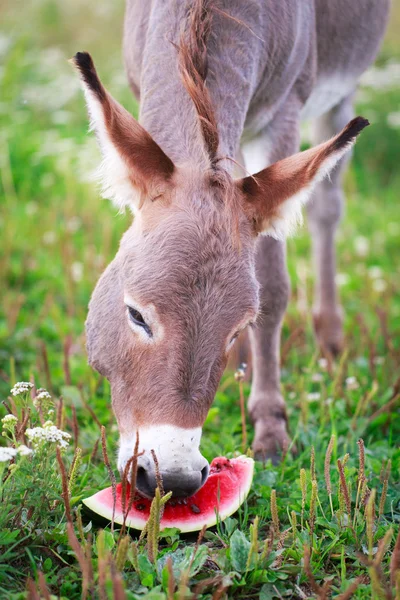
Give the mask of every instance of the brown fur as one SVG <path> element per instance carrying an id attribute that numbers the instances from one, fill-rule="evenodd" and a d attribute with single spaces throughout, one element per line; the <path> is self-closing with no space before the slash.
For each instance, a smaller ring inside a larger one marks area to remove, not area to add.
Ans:
<path id="1" fill-rule="evenodd" d="M 104 112 L 104 120 L 110 138 L 119 153 L 130 168 L 130 175 L 133 186 L 140 189 L 144 196 L 155 192 L 156 184 L 161 182 L 165 185 L 171 177 L 174 171 L 174 164 L 156 143 L 143 127 L 117 102 L 111 97 L 100 82 L 91 57 L 88 53 L 78 52 L 74 57 L 73 62 L 80 72 L 83 79 L 89 88 L 97 97 Z"/>

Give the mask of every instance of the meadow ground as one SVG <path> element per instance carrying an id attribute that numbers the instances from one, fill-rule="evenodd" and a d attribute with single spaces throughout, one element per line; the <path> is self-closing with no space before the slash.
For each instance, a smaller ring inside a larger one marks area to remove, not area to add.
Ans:
<path id="1" fill-rule="evenodd" d="M 315 348 L 311 328 L 312 276 L 306 227 L 287 245 L 293 294 L 283 330 L 283 391 L 287 400 L 291 434 L 297 448 L 297 456 L 288 455 L 279 467 L 257 464 L 255 480 L 247 502 L 239 513 L 205 535 L 200 546 L 171 530 L 161 537 L 157 557 L 149 559 L 148 544 L 93 525 L 78 511 L 81 499 L 110 484 L 99 443 L 100 425 L 104 425 L 113 469 L 118 434 L 110 407 L 109 384 L 87 366 L 84 344 L 84 323 L 88 300 L 96 280 L 114 254 L 130 217 L 118 215 L 107 201 L 100 199 L 88 176 L 100 159 L 94 140 L 87 136 L 86 114 L 77 79 L 66 59 L 81 49 L 91 50 L 107 87 L 131 110 L 138 110 L 126 85 L 120 58 L 123 3 L 39 1 L 23 5 L 17 2 L 3 9 L 0 42 L 1 63 L 0 134 L 1 216 L 0 286 L 2 299 L 0 322 L 0 372 L 1 418 L 12 408 L 19 418 L 18 429 L 38 425 L 54 402 L 54 414 L 45 415 L 73 436 L 61 456 L 69 481 L 63 494 L 56 442 L 39 442 L 35 454 L 18 455 L 10 462 L 0 462 L 2 472 L 0 516 L 0 598 L 14 599 L 31 598 L 61 597 L 70 600 L 87 597 L 168 599 L 177 598 L 328 598 L 400 598 L 400 582 L 394 574 L 400 551 L 393 551 L 400 521 L 400 454 L 399 375 L 400 342 L 399 213 L 400 82 L 399 9 L 392 16 L 390 28 L 376 67 L 365 77 L 357 98 L 357 110 L 372 122 L 357 145 L 352 166 L 346 178 L 347 210 L 338 238 L 338 281 L 345 311 L 346 349 L 341 359 L 330 370 Z M 242 443 L 239 390 L 232 374 L 225 375 L 204 428 L 202 451 L 207 458 L 240 452 Z M 9 397 L 14 382 L 31 380 L 48 390 L 53 401 L 43 398 L 40 411 L 27 395 Z M 5 423 L 2 445 L 11 447 L 16 433 L 12 419 Z M 359 465 L 360 438 L 365 444 L 365 471 Z M 327 446 L 332 438 L 330 466 L 325 466 Z M 76 533 L 66 530 L 69 517 Z M 0 447 L 0 461 L 8 452 Z M 253 432 L 248 424 L 249 443 Z"/>

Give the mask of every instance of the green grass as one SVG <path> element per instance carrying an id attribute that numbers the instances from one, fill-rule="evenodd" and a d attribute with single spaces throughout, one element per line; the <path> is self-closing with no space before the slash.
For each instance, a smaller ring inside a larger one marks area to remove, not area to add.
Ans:
<path id="1" fill-rule="evenodd" d="M 0 284 L 2 303 L 0 319 L 0 397 L 6 401 L 13 383 L 32 379 L 50 392 L 57 407 L 63 397 L 62 425 L 73 437 L 62 457 L 68 471 L 73 460 L 74 446 L 83 449 L 70 484 L 69 497 L 77 540 L 68 534 L 60 471 L 54 445 L 44 446 L 31 457 L 19 457 L 11 471 L 4 469 L 0 510 L 0 598 L 26 598 L 27 577 L 38 583 L 44 579 L 53 596 L 73 600 L 81 597 L 83 574 L 76 554 L 91 550 L 94 598 L 124 598 L 118 587 L 125 587 L 126 598 L 192 598 L 197 585 L 199 598 L 324 598 L 320 587 L 330 579 L 332 597 L 339 597 L 357 577 L 362 576 L 353 598 L 392 598 L 379 580 L 389 581 L 389 562 L 400 523 L 400 420 L 398 403 L 390 401 L 399 393 L 400 280 L 399 275 L 400 226 L 398 205 L 400 128 L 393 125 L 399 106 L 399 88 L 389 83 L 385 89 L 363 88 L 356 108 L 374 124 L 361 135 L 346 182 L 347 212 L 337 240 L 342 303 L 345 309 L 346 353 L 330 374 L 321 362 L 313 339 L 310 321 L 313 277 L 309 257 L 310 239 L 305 229 L 287 245 L 293 294 L 283 330 L 284 362 L 282 372 L 283 391 L 287 400 L 290 428 L 297 450 L 277 467 L 258 464 L 252 490 L 244 507 L 214 531 L 207 532 L 192 561 L 196 541 L 171 531 L 160 539 L 158 557 L 150 562 L 146 544 L 94 526 L 84 518 L 81 528 L 78 509 L 81 499 L 110 484 L 99 445 L 100 424 L 106 427 L 109 457 L 115 457 L 118 435 L 111 409 L 108 383 L 87 366 L 84 344 L 84 324 L 89 296 L 101 272 L 115 253 L 122 233 L 129 225 L 129 216 L 120 216 L 98 193 L 87 177 L 100 160 L 94 139 L 88 137 L 86 113 L 75 75 L 65 60 L 77 50 L 90 49 L 110 90 L 131 110 L 137 110 L 119 65 L 123 5 L 95 10 L 96 4 L 42 0 L 25 6 L 23 23 L 11 5 L 4 14 L 5 33 L 1 38 L 0 164 L 1 226 Z M 204 428 L 202 451 L 207 459 L 240 452 L 242 442 L 238 384 L 228 372 L 222 382 Z M 375 490 L 375 515 L 370 514 L 368 530 L 364 508 L 356 510 L 359 438 L 365 442 L 365 471 L 369 490 Z M 397 28 L 392 26 L 377 64 L 382 68 L 400 57 Z M 351 502 L 351 519 L 340 492 L 337 460 L 349 453 L 344 471 Z M 336 436 L 331 460 L 332 512 L 324 472 L 325 453 L 332 435 Z M 315 481 L 312 485 L 311 448 L 315 451 Z M 385 501 L 385 474 L 390 459 L 391 469 Z M 307 482 L 303 499 L 300 481 L 301 468 Z M 39 416 L 28 398 L 34 425 Z M 276 512 L 271 503 L 271 491 L 276 490 Z M 25 398 L 15 408 L 21 418 Z M 376 558 L 375 567 L 368 562 L 368 554 Z M 392 530 L 383 547 L 378 543 Z M 8 411 L 0 405 L 0 418 Z M 249 442 L 253 432 L 248 424 Z"/>

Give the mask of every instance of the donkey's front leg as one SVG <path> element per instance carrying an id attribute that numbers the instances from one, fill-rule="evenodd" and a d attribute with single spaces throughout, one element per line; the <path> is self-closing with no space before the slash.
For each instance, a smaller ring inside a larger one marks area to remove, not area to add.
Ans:
<path id="1" fill-rule="evenodd" d="M 256 261 L 257 276 L 261 285 L 260 298 L 260 314 L 256 325 L 250 332 L 253 373 L 252 386 L 248 406 L 250 416 L 254 424 L 255 432 L 253 447 L 256 458 L 262 460 L 271 459 L 274 464 L 279 462 L 282 454 L 287 450 L 289 443 L 285 405 L 280 388 L 280 339 L 282 322 L 290 294 L 290 283 L 286 265 L 286 243 L 267 236 L 259 236 Z M 295 153 L 299 146 L 299 135 L 298 114 L 294 106 L 285 111 L 284 118 L 278 118 L 255 140 L 242 146 L 246 167 L 250 173 L 254 173 L 270 164 Z"/>
<path id="2" fill-rule="evenodd" d="M 270 458 L 274 464 L 278 462 L 282 453 L 287 449 L 289 443 L 285 405 L 280 389 L 280 348 L 281 326 L 289 297 L 290 285 L 286 267 L 286 252 L 285 243 L 269 237 L 260 237 L 257 250 L 257 273 L 258 279 L 261 284 L 260 301 L 260 314 L 256 325 L 250 333 L 250 338 L 252 354 L 253 376 L 251 392 L 248 404 L 249 413 L 255 428 L 253 447 L 256 458 L 264 460 Z"/>
<path id="3" fill-rule="evenodd" d="M 339 353 L 343 345 L 342 311 L 338 300 L 335 279 L 336 270 L 335 249 L 335 233 L 341 217 L 343 208 L 343 197 L 341 181 L 343 170 L 350 155 L 346 155 L 331 174 L 330 178 L 324 179 L 316 188 L 312 198 L 307 206 L 309 227 L 312 238 L 314 264 L 316 273 L 315 286 L 315 295 L 313 312 L 314 328 L 317 340 L 322 350 L 334 355 Z M 318 143 L 327 139 L 338 133 L 353 116 L 353 110 L 351 98 L 346 98 L 336 107 L 316 121 L 313 142 Z"/>

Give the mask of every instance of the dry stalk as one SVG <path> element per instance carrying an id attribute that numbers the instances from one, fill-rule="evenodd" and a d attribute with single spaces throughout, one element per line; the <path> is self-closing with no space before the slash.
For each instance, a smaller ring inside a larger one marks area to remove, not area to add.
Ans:
<path id="1" fill-rule="evenodd" d="M 301 528 L 303 531 L 304 515 L 305 507 L 307 491 L 306 475 L 306 471 L 303 467 L 301 470 L 300 468 L 300 485 L 302 497 L 301 512 Z"/>
<path id="2" fill-rule="evenodd" d="M 322 600 L 327 597 L 327 589 L 325 592 L 324 588 L 319 585 L 316 581 L 312 572 L 310 563 L 311 549 L 307 546 L 303 546 L 304 554 L 304 570 L 311 588 L 314 593 L 316 594 L 318 599 Z"/>
<path id="3" fill-rule="evenodd" d="M 390 475 L 391 467 L 391 460 L 389 459 L 386 467 L 383 480 L 383 484 L 381 496 L 379 506 L 379 517 L 383 516 L 384 511 L 387 494 L 388 488 L 388 483 Z"/>
<path id="4" fill-rule="evenodd" d="M 253 558 L 257 559 L 258 553 L 258 533 L 259 519 L 258 515 L 254 518 L 254 522 L 250 526 L 250 541 L 251 543 L 246 564 L 246 572 L 250 569 Z"/>
<path id="5" fill-rule="evenodd" d="M 295 510 L 291 511 L 291 521 L 292 535 L 293 541 L 295 540 L 297 532 L 297 516 Z"/>
<path id="6" fill-rule="evenodd" d="M 78 446 L 79 436 L 79 428 L 76 409 L 74 405 L 72 405 L 72 429 L 74 442 L 74 446 L 75 450 Z"/>
<path id="7" fill-rule="evenodd" d="M 61 450 L 57 447 L 56 453 L 61 475 L 62 489 L 62 495 L 64 503 L 65 508 L 66 516 L 68 523 L 72 524 L 72 517 L 69 498 L 69 494 L 68 479 L 64 463 L 61 456 Z"/>
<path id="8" fill-rule="evenodd" d="M 368 418 L 368 423 L 370 423 L 374 421 L 377 417 L 386 412 L 390 414 L 391 411 L 395 408 L 397 404 L 400 404 L 400 394 L 397 394 L 383 406 L 381 407 Z"/>
<path id="9" fill-rule="evenodd" d="M 316 505 L 318 494 L 318 487 L 317 482 L 316 480 L 312 480 L 312 485 L 310 505 L 309 516 L 309 521 L 311 538 L 313 535 L 315 526 L 316 518 Z"/>
<path id="10" fill-rule="evenodd" d="M 81 505 L 79 505 L 77 509 L 75 514 L 76 516 L 76 521 L 77 527 L 81 541 L 83 542 L 85 541 L 85 537 L 81 513 Z"/>
<path id="11" fill-rule="evenodd" d="M 400 597 L 400 528 L 393 551 L 390 563 L 390 580 L 392 587 L 396 587 L 396 591 L 398 596 Z"/>
<path id="12" fill-rule="evenodd" d="M 76 536 L 72 522 L 67 522 L 67 532 L 69 543 L 71 547 L 74 552 L 79 564 L 82 574 L 82 594 L 81 596 L 82 600 L 86 600 L 91 583 L 90 575 L 91 573 L 91 566 L 89 566 L 89 562 L 87 554 L 83 550 Z"/>
<path id="13" fill-rule="evenodd" d="M 349 356 L 349 350 L 345 350 L 340 360 L 337 373 L 335 379 L 333 383 L 333 392 L 334 398 L 337 398 L 340 394 L 342 388 L 343 382 L 346 372 L 348 356 Z"/>
<path id="14" fill-rule="evenodd" d="M 173 570 L 173 564 L 171 556 L 167 557 L 166 565 L 168 573 L 168 577 L 167 598 L 169 600 L 174 600 L 174 596 L 176 585 L 175 578 Z"/>
<path id="15" fill-rule="evenodd" d="M 374 534 L 373 529 L 374 529 L 375 507 L 375 498 L 376 492 L 374 488 L 370 493 L 365 509 L 366 529 L 368 544 L 369 559 L 372 561 L 373 543 Z"/>
<path id="16" fill-rule="evenodd" d="M 263 549 L 260 558 L 260 563 L 262 566 L 267 559 L 272 549 L 274 541 L 274 531 L 273 527 L 270 527 L 269 533 L 269 537 L 266 538 L 263 545 Z"/>
<path id="17" fill-rule="evenodd" d="M 344 499 L 346 510 L 348 515 L 349 523 L 351 518 L 351 502 L 348 488 L 345 476 L 344 469 L 342 462 L 338 458 L 337 463 L 339 472 L 340 482 L 340 488 Z"/>
<path id="18" fill-rule="evenodd" d="M 159 488 L 161 497 L 165 496 L 164 495 L 164 490 L 163 483 L 159 467 L 159 465 L 157 457 L 155 452 L 152 448 L 151 452 L 155 467 L 155 472 L 157 487 Z"/>
<path id="19" fill-rule="evenodd" d="M 107 469 L 111 482 L 112 486 L 113 504 L 113 508 L 111 526 L 111 531 L 114 532 L 114 524 L 116 504 L 116 481 L 115 476 L 110 463 L 107 451 L 106 438 L 105 428 L 103 425 L 101 428 L 101 435 L 102 447 L 103 459 Z"/>
<path id="20" fill-rule="evenodd" d="M 63 429 L 63 399 L 64 398 L 60 397 L 57 407 L 57 414 L 56 421 L 56 425 L 58 429 Z"/>
<path id="21" fill-rule="evenodd" d="M 41 353 L 46 380 L 46 384 L 47 390 L 51 392 L 53 389 L 49 364 L 47 350 L 46 346 L 44 341 L 42 341 L 40 347 L 41 345 Z"/>
<path id="22" fill-rule="evenodd" d="M 38 573 L 38 579 L 39 587 L 41 595 L 43 598 L 43 600 L 51 600 L 51 596 L 47 586 L 43 572 L 39 570 Z"/>
<path id="23" fill-rule="evenodd" d="M 276 490 L 272 488 L 271 492 L 271 496 L 270 500 L 271 506 L 271 514 L 273 525 L 275 535 L 279 535 L 280 527 L 277 504 Z"/>
<path id="24" fill-rule="evenodd" d="M 129 535 L 127 535 L 120 539 L 118 544 L 117 549 L 115 560 L 115 566 L 118 571 L 123 571 L 127 558 L 128 551 L 131 539 Z"/>
<path id="25" fill-rule="evenodd" d="M 243 383 L 245 378 L 245 374 L 247 365 L 244 363 L 242 363 L 235 373 L 235 379 L 238 383 L 239 388 L 240 408 L 241 416 L 242 438 L 242 452 L 245 453 L 247 448 L 247 438 L 246 419 L 245 400 L 244 396 Z"/>
<path id="26" fill-rule="evenodd" d="M 76 479 L 77 473 L 81 463 L 82 453 L 82 449 L 76 446 L 73 459 L 68 475 L 68 486 L 69 494 L 71 494 Z"/>
<path id="27" fill-rule="evenodd" d="M 365 463 L 365 448 L 363 439 L 360 438 L 357 443 L 358 444 L 359 462 L 359 468 L 357 482 L 357 490 L 355 506 L 354 510 L 353 527 L 354 529 L 356 522 L 357 515 L 359 512 L 359 501 L 362 503 L 365 496 L 366 488 Z"/>
<path id="28" fill-rule="evenodd" d="M 311 448 L 310 463 L 310 467 L 311 481 L 312 481 L 316 480 L 316 476 L 315 459 L 315 450 L 313 445 Z"/>
<path id="29" fill-rule="evenodd" d="M 291 531 L 291 527 L 282 532 L 280 536 L 278 541 L 276 550 L 278 551 L 283 550 L 286 538 L 288 537 Z M 283 560 L 283 551 L 276 559 L 273 564 L 273 568 L 276 569 L 281 567 Z"/>
<path id="30" fill-rule="evenodd" d="M 113 600 L 126 600 L 126 596 L 125 592 L 122 578 L 120 574 L 113 569 L 111 569 L 112 584 L 113 594 Z"/>
<path id="31" fill-rule="evenodd" d="M 63 348 L 63 364 L 64 376 L 66 385 L 70 386 L 71 384 L 70 364 L 69 361 L 72 343 L 72 339 L 70 335 L 67 335 L 64 341 Z"/>
<path id="32" fill-rule="evenodd" d="M 90 456 L 90 462 L 93 462 L 95 459 L 97 454 L 98 448 L 100 441 L 101 438 L 97 438 L 94 444 L 93 449 Z"/>
<path id="33" fill-rule="evenodd" d="M 335 440 L 335 435 L 332 435 L 331 437 L 326 451 L 324 465 L 324 471 L 326 487 L 329 498 L 332 516 L 334 516 L 333 504 L 332 497 L 332 491 L 330 473 L 330 468 L 331 458 L 334 446 Z"/>
<path id="34" fill-rule="evenodd" d="M 29 577 L 28 578 L 26 582 L 27 592 L 27 600 L 41 600 L 35 584 L 33 580 Z"/>
<path id="35" fill-rule="evenodd" d="M 338 596 L 337 596 L 336 600 L 349 600 L 357 589 L 358 589 L 359 585 L 364 582 L 364 578 L 363 576 L 359 576 L 352 582 L 345 592 L 344 592 Z"/>

